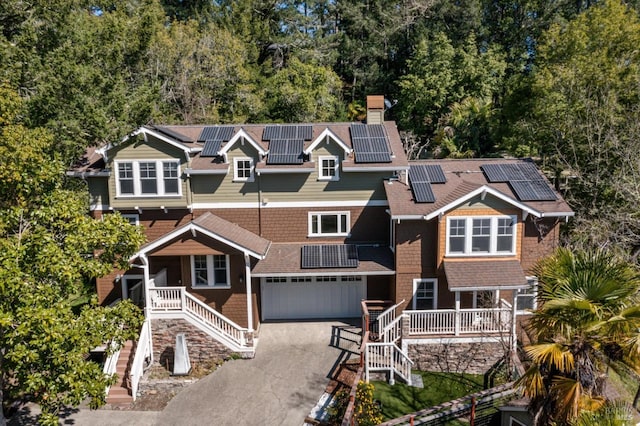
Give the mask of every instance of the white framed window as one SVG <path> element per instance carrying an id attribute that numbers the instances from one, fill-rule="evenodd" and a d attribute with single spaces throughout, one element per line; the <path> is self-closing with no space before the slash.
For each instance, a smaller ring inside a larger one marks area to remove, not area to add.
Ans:
<path id="1" fill-rule="evenodd" d="M 121 214 L 122 217 L 126 219 L 127 219 L 130 224 L 135 226 L 139 226 L 139 215 L 137 214 Z"/>
<path id="2" fill-rule="evenodd" d="M 134 183 L 133 162 L 122 162 L 120 163 L 116 163 L 118 180 L 118 187 L 119 195 L 134 195 L 135 191 L 134 187 Z"/>
<path id="3" fill-rule="evenodd" d="M 519 289 L 516 294 L 516 310 L 518 314 L 531 314 L 537 307 L 537 303 L 538 281 L 537 277 L 533 276 L 527 276 L 527 282 L 530 286 L 526 289 Z"/>
<path id="4" fill-rule="evenodd" d="M 229 255 L 191 255 L 192 287 L 229 288 L 230 284 Z"/>
<path id="5" fill-rule="evenodd" d="M 309 236 L 348 236 L 350 229 L 350 212 L 309 212 L 308 219 L 308 228 Z"/>
<path id="6" fill-rule="evenodd" d="M 181 196 L 180 171 L 180 165 L 179 160 L 138 160 L 134 161 L 115 161 L 116 173 L 116 196 L 120 197 L 133 196 L 137 197 L 160 196 Z"/>
<path id="7" fill-rule="evenodd" d="M 248 157 L 239 157 L 234 159 L 234 181 L 244 182 L 249 181 L 254 181 L 254 175 L 253 177 L 254 170 L 253 159 Z"/>
<path id="8" fill-rule="evenodd" d="M 420 278 L 413 280 L 413 300 L 412 302 L 413 310 L 431 310 L 437 308 L 437 279 L 431 279 Z"/>
<path id="9" fill-rule="evenodd" d="M 178 163 L 170 161 L 163 161 L 162 165 L 163 167 L 163 172 L 164 194 L 179 194 L 179 178 Z"/>
<path id="10" fill-rule="evenodd" d="M 318 180 L 324 180 L 335 181 L 339 180 L 339 158 L 336 156 L 318 156 Z"/>
<path id="11" fill-rule="evenodd" d="M 514 255 L 516 248 L 516 230 L 517 220 L 516 216 L 477 216 L 473 217 L 447 217 L 446 240 L 446 254 L 450 256 L 461 255 L 471 256 L 484 255 Z"/>

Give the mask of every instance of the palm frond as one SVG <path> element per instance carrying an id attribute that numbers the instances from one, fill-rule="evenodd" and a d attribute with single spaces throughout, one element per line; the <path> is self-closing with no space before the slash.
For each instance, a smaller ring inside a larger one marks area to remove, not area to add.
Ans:
<path id="1" fill-rule="evenodd" d="M 514 386 L 519 389 L 523 394 L 525 396 L 532 399 L 539 397 L 543 397 L 547 394 L 541 373 L 537 364 L 532 364 L 530 368 L 515 382 Z"/>
<path id="2" fill-rule="evenodd" d="M 560 371 L 566 373 L 571 372 L 574 367 L 574 356 L 564 345 L 557 343 L 543 343 L 541 344 L 533 345 L 525 348 L 526 353 L 530 356 L 534 363 L 542 365 L 547 365 Z"/>
<path id="3" fill-rule="evenodd" d="M 570 420 L 577 417 L 580 409 L 580 404 L 582 397 L 582 387 L 579 381 L 574 379 L 562 376 L 555 376 L 552 381 L 550 390 L 556 399 L 560 417 L 565 420 Z"/>

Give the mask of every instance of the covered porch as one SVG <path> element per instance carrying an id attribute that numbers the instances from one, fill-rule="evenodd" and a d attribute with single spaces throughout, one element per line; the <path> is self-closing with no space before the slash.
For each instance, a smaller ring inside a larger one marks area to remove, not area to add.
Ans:
<path id="1" fill-rule="evenodd" d="M 252 284 L 251 266 L 257 261 L 265 257 L 271 243 L 247 230 L 210 213 L 205 213 L 188 223 L 143 246 L 131 260 L 133 267 L 121 277 L 123 296 L 137 300 L 144 308 L 146 319 L 183 320 L 237 352 L 253 351 L 253 336 L 257 321 L 257 309 L 256 292 Z"/>

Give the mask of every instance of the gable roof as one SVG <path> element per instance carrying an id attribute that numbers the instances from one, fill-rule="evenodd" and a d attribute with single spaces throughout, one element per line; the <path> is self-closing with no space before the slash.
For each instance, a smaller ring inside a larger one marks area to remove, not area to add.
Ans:
<path id="1" fill-rule="evenodd" d="M 151 242 L 144 245 L 140 249 L 131 259 L 150 253 L 170 242 L 176 238 L 187 233 L 201 233 L 209 237 L 240 251 L 257 259 L 264 259 L 269 249 L 271 242 L 233 223 L 219 217 L 209 212 L 207 212 L 188 223 L 170 232 Z"/>
<path id="2" fill-rule="evenodd" d="M 569 217 L 575 214 L 559 194 L 551 189 L 556 196 L 556 200 L 545 200 L 523 201 L 519 199 L 516 193 L 508 182 L 489 182 L 481 166 L 489 164 L 532 164 L 528 159 L 483 159 L 461 160 L 449 159 L 445 160 L 423 160 L 409 163 L 410 165 L 419 164 L 431 165 L 438 164 L 446 177 L 446 182 L 431 185 L 435 201 L 426 203 L 417 203 L 410 185 L 399 180 L 385 182 L 385 190 L 389 204 L 391 216 L 396 219 L 422 219 L 429 220 L 443 214 L 476 197 L 492 197 L 499 200 L 520 210 L 525 214 L 530 214 L 536 217 Z M 546 179 L 540 172 L 540 180 L 544 180 L 548 184 Z"/>
<path id="3" fill-rule="evenodd" d="M 327 127 L 321 133 L 303 152 L 308 155 L 327 137 L 335 142 L 338 146 L 344 150 L 345 156 L 351 153 L 353 150 L 348 146 L 333 132 Z"/>
<path id="4" fill-rule="evenodd" d="M 266 150 L 243 129 L 245 128 L 240 128 L 235 134 L 224 146 L 219 152 L 219 155 L 223 155 L 227 153 L 236 142 L 242 138 L 248 141 L 256 150 L 262 156 L 266 155 Z"/>
<path id="5" fill-rule="evenodd" d="M 193 148 L 184 143 L 191 141 L 187 138 L 182 138 L 182 140 L 177 140 L 175 135 L 171 135 L 171 130 L 167 129 L 169 131 L 159 131 L 163 128 L 159 126 L 157 128 L 146 126 L 142 126 L 126 136 L 117 144 L 110 143 L 102 147 L 94 150 L 103 157 L 105 161 L 108 161 L 108 151 L 127 142 L 132 138 L 141 134 L 142 134 L 146 142 L 148 135 L 152 136 L 158 140 L 168 144 L 183 151 L 187 154 L 191 152 Z"/>

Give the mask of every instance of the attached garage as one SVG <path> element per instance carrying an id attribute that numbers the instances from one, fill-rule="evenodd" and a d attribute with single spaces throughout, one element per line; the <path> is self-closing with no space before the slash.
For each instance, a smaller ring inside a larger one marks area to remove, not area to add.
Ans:
<path id="1" fill-rule="evenodd" d="M 361 316 L 361 300 L 366 298 L 366 276 L 318 276 L 280 277 L 266 277 L 261 279 L 261 298 L 262 320 L 284 320 L 330 318 L 351 318 Z"/>

